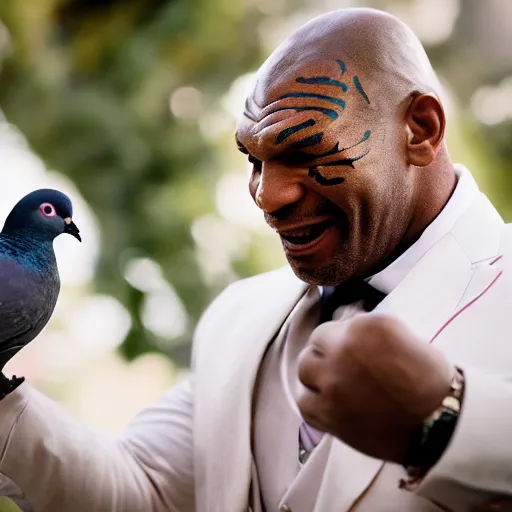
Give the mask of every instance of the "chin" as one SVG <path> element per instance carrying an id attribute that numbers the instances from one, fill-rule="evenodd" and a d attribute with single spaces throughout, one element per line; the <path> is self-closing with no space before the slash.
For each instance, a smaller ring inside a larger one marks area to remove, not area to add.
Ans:
<path id="1" fill-rule="evenodd" d="M 309 266 L 288 257 L 288 261 L 295 275 L 301 280 L 311 285 L 326 286 L 336 286 L 341 284 L 353 276 L 345 271 L 347 270 L 337 263 L 331 262 L 328 264 L 313 266 Z"/>

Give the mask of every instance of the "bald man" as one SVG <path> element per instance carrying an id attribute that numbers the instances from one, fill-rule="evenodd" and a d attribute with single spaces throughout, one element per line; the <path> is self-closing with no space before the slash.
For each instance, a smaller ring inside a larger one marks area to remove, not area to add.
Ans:
<path id="1" fill-rule="evenodd" d="M 25 509 L 48 512 L 152 511 L 196 512 L 360 512 L 509 510 L 512 487 L 512 402 L 511 231 L 477 186 L 468 169 L 452 163 L 444 140 L 445 118 L 437 80 L 421 44 L 408 28 L 388 14 L 372 10 L 353 9 L 332 12 L 312 20 L 287 39 L 262 66 L 237 127 L 237 144 L 253 165 L 249 189 L 269 225 L 278 232 L 290 266 L 231 285 L 206 311 L 195 333 L 192 376 L 140 414 L 117 439 L 104 438 L 70 419 L 58 406 L 25 383 L 0 402 L 3 489 Z"/>

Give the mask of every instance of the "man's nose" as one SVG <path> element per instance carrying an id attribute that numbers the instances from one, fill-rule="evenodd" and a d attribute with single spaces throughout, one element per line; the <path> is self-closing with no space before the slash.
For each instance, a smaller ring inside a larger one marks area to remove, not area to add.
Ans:
<path id="1" fill-rule="evenodd" d="M 277 211 L 283 207 L 299 201 L 305 195 L 306 191 L 300 177 L 297 172 L 277 162 L 264 162 L 258 177 L 255 179 L 257 185 L 254 195 L 254 199 L 258 207 L 266 213 L 271 213 Z"/>

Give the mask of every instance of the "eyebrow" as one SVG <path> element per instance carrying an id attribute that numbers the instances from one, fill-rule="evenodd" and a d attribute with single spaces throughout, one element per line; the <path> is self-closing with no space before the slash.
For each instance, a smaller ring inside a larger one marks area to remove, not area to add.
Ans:
<path id="1" fill-rule="evenodd" d="M 354 148 L 370 138 L 372 132 L 368 129 L 358 142 L 347 147 L 340 148 L 339 141 L 329 150 L 322 153 L 315 154 L 297 150 L 302 147 L 306 147 L 310 144 L 305 144 L 301 141 L 285 148 L 276 155 L 273 160 L 279 161 L 291 165 L 304 165 L 329 156 L 339 155 L 350 149 Z M 354 168 L 353 163 L 359 160 L 368 154 L 369 150 L 353 158 L 339 158 L 332 161 L 314 165 L 312 167 L 322 166 L 326 167 L 335 166 L 348 166 Z M 241 142 L 237 136 L 235 136 L 237 147 L 240 152 L 258 160 L 260 160 L 253 156 Z M 308 136 L 304 141 L 311 139 Z"/>
<path id="2" fill-rule="evenodd" d="M 292 161 L 294 151 L 293 145 L 292 147 L 286 148 L 279 152 L 273 160 L 282 161 L 282 162 L 287 161 Z M 237 147 L 238 151 L 244 154 L 259 160 L 251 154 L 241 141 L 239 139 L 237 135 L 235 135 L 235 140 Z M 295 163 L 295 160 L 292 162 Z"/>
<path id="3" fill-rule="evenodd" d="M 313 154 L 302 151 L 296 151 L 301 146 L 292 145 L 280 151 L 273 159 L 274 160 L 293 165 L 300 165 L 307 164 L 315 160 L 335 154 L 339 153 L 339 144 L 336 144 L 333 148 L 326 152 L 318 154 Z M 237 149 L 242 153 L 258 160 L 260 160 L 252 155 L 235 135 L 235 140 L 237 145 Z M 339 164 L 342 164 L 341 160 Z"/>

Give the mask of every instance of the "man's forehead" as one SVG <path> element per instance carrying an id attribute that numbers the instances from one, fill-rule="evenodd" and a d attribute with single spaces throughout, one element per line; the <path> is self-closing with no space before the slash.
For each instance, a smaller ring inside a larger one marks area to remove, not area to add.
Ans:
<path id="1" fill-rule="evenodd" d="M 312 85 L 322 85 L 321 80 L 331 80 L 331 84 L 344 88 L 342 76 L 346 73 L 347 65 L 343 59 L 317 57 L 312 59 L 291 59 L 287 57 L 267 63 L 258 72 L 254 86 L 248 98 L 249 101 L 263 108 L 274 102 L 287 93 L 297 89 L 303 89 L 302 85 Z M 318 80 L 315 84 L 315 76 Z"/>
<path id="2" fill-rule="evenodd" d="M 371 101 L 357 73 L 358 66 L 352 66 L 345 59 L 336 57 L 293 59 L 286 53 L 282 59 L 273 59 L 261 68 L 252 92 L 247 98 L 244 115 L 240 118 L 237 128 L 238 138 L 250 153 L 263 155 L 267 158 L 290 148 L 297 149 L 340 142 L 339 138 L 342 133 L 350 137 L 351 128 L 370 115 L 369 111 L 364 112 L 359 106 L 369 107 Z"/>

